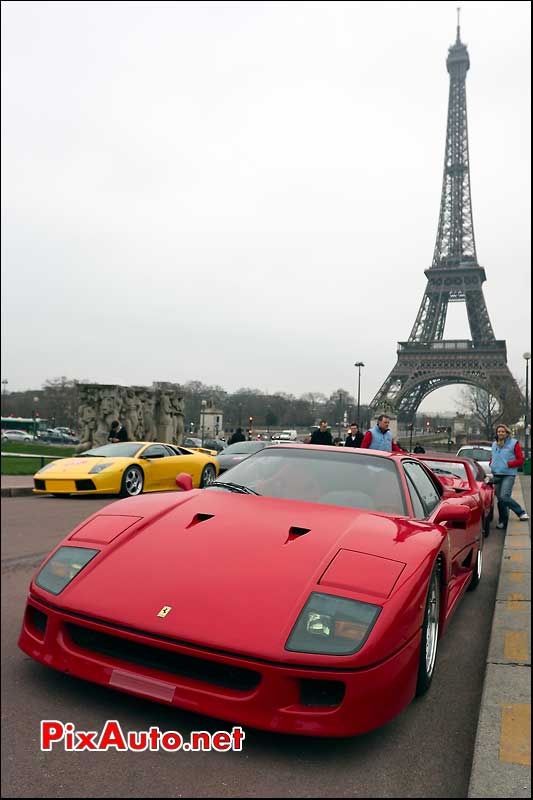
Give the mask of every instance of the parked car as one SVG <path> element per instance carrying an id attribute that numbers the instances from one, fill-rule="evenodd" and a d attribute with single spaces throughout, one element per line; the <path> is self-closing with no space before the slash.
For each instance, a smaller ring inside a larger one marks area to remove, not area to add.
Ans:
<path id="1" fill-rule="evenodd" d="M 492 475 L 490 466 L 490 462 L 492 455 L 492 450 L 491 446 L 475 445 L 468 444 L 459 448 L 456 455 L 466 458 L 474 459 L 480 463 L 489 477 Z"/>
<path id="2" fill-rule="evenodd" d="M 37 436 L 38 440 L 44 443 L 50 444 L 71 445 L 78 444 L 80 439 L 60 431 L 57 429 L 48 429 L 45 431 L 39 432 Z"/>
<path id="3" fill-rule="evenodd" d="M 262 448 L 203 490 L 194 490 L 180 475 L 183 491 L 128 498 L 107 506 L 76 527 L 50 554 L 31 580 L 19 642 L 22 651 L 48 668 L 110 688 L 246 726 L 308 736 L 347 736 L 366 732 L 390 722 L 417 696 L 428 691 L 436 670 L 438 643 L 466 590 L 477 588 L 482 576 L 483 542 L 480 505 L 467 493 L 445 499 L 442 485 L 424 463 L 407 454 L 293 444 Z M 57 680 L 55 701 L 61 704 L 61 684 Z"/>
<path id="4" fill-rule="evenodd" d="M 227 447 L 227 443 L 221 439 L 216 438 L 212 439 L 204 439 L 204 448 L 206 448 L 220 452 Z"/>
<path id="5" fill-rule="evenodd" d="M 41 468 L 34 476 L 34 492 L 60 495 L 75 494 L 122 494 L 126 496 L 134 496 L 146 492 L 170 490 L 177 491 L 176 476 L 182 472 L 189 473 L 196 487 L 202 487 L 213 481 L 218 473 L 218 465 L 213 456 L 186 448 L 168 444 L 152 442 L 123 442 L 104 445 L 88 450 L 75 457 L 55 460 Z"/>
<path id="6" fill-rule="evenodd" d="M 15 429 L 6 429 L 2 430 L 1 437 L 2 441 L 24 442 L 27 443 L 33 441 L 34 438 L 32 434 L 28 433 L 27 431 Z"/>
<path id="7" fill-rule="evenodd" d="M 483 527 L 485 538 L 490 535 L 490 526 L 494 513 L 494 502 L 495 490 L 493 485 L 481 465 L 472 459 L 438 453 L 428 454 L 417 454 L 417 458 L 423 461 L 438 477 L 446 488 L 451 488 L 455 493 L 462 495 L 466 493 L 474 497 L 478 492 L 483 510 Z"/>
<path id="8" fill-rule="evenodd" d="M 217 458 L 220 470 L 220 474 L 234 466 L 251 455 L 265 448 L 270 442 L 262 440 L 253 440 L 251 441 L 244 441 L 229 445 L 220 452 Z"/>
<path id="9" fill-rule="evenodd" d="M 56 426 L 55 430 L 61 433 L 63 433 L 76 438 L 78 436 L 77 435 L 76 431 L 72 430 L 72 429 L 65 426 Z"/>
<path id="10" fill-rule="evenodd" d="M 186 437 L 185 439 L 184 437 L 183 445 L 186 447 L 190 447 L 195 448 L 200 447 L 202 446 L 202 442 L 200 438 L 194 437 Z"/>

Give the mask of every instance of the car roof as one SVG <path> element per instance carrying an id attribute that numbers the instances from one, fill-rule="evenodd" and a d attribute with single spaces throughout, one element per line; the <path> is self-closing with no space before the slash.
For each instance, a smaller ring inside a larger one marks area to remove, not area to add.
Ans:
<path id="1" fill-rule="evenodd" d="M 378 456 L 382 457 L 384 456 L 395 459 L 399 457 L 403 457 L 411 454 L 375 450 L 366 448 L 345 448 L 336 446 L 303 444 L 303 442 L 296 442 L 282 441 L 278 444 L 268 444 L 267 447 L 274 447 L 278 450 L 286 445 L 292 450 L 298 448 L 308 451 L 312 450 L 317 451 L 330 451 L 338 453 L 340 452 L 345 453 L 347 457 L 354 454 L 365 454 L 373 457 Z M 416 459 L 416 454 L 413 455 Z"/>
<path id="2" fill-rule="evenodd" d="M 469 457 L 464 457 L 457 455 L 452 454 L 434 453 L 425 453 L 423 454 L 415 454 L 417 458 L 420 458 L 420 460 L 427 460 L 452 461 L 459 463 L 470 463 L 473 459 Z"/>

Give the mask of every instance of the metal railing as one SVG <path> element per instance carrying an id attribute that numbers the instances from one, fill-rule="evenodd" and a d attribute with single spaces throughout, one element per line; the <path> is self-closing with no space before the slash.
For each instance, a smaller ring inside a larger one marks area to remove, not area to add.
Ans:
<path id="1" fill-rule="evenodd" d="M 38 454 L 26 454 L 6 452 L 1 452 L 0 455 L 3 459 L 4 457 L 25 458 L 29 458 L 40 459 L 40 467 L 42 468 L 45 464 L 44 459 L 55 460 L 65 458 L 65 456 L 52 455 Z"/>

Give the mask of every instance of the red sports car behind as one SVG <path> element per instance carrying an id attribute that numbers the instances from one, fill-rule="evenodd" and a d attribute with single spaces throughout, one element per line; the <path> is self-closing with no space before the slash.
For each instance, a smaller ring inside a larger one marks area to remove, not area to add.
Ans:
<path id="1" fill-rule="evenodd" d="M 439 641 L 465 590 L 477 587 L 482 572 L 482 509 L 467 492 L 443 500 L 444 489 L 431 471 L 414 456 L 374 451 L 290 444 L 266 448 L 242 462 L 206 489 L 133 497 L 113 503 L 80 524 L 45 561 L 32 580 L 19 643 L 25 653 L 50 667 L 104 686 L 240 724 L 278 732 L 327 736 L 345 736 L 366 732 L 389 721 L 432 684 Z"/>
<path id="2" fill-rule="evenodd" d="M 488 479 L 482 466 L 473 459 L 443 454 L 426 454 L 417 456 L 435 473 L 446 488 L 451 488 L 458 494 L 478 494 L 483 510 L 483 526 L 485 537 L 489 537 L 494 511 L 494 501 L 495 491 L 494 486 Z"/>

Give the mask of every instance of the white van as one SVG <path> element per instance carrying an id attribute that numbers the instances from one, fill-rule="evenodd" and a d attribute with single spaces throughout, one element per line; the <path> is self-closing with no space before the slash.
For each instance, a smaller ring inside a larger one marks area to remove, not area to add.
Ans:
<path id="1" fill-rule="evenodd" d="M 283 441 L 295 441 L 297 438 L 297 431 L 295 430 L 283 430 L 279 435 L 279 439 Z"/>

